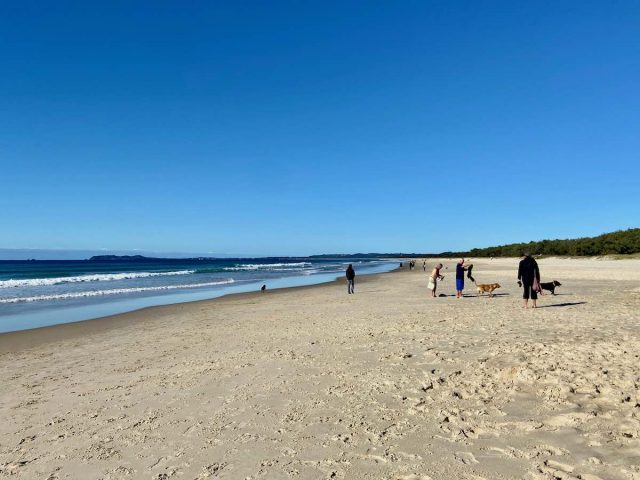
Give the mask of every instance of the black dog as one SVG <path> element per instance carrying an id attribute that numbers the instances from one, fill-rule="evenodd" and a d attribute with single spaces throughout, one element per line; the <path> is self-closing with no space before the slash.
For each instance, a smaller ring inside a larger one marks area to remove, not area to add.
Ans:
<path id="1" fill-rule="evenodd" d="M 261 287 L 261 291 L 264 292 L 265 292 L 267 287 L 266 288 L 266 284 L 265 284 Z"/>
<path id="2" fill-rule="evenodd" d="M 540 285 L 543 290 L 547 290 L 551 292 L 553 296 L 554 294 L 555 296 L 555 288 L 561 286 L 561 283 L 555 280 L 551 281 L 553 282 L 546 282 L 540 283 Z"/>

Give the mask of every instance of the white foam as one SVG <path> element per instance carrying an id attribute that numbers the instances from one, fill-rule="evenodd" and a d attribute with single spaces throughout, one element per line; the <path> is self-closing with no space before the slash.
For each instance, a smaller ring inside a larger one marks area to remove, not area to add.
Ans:
<path id="1" fill-rule="evenodd" d="M 283 263 L 261 264 L 240 264 L 233 267 L 225 267 L 224 270 L 229 271 L 254 271 L 258 270 L 281 271 L 289 271 L 293 269 L 299 269 L 313 265 L 309 262 L 297 262 L 295 263 Z"/>
<path id="2" fill-rule="evenodd" d="M 60 294 L 42 295 L 27 297 L 19 297 L 0 299 L 0 304 L 55 300 L 89 297 L 103 296 L 119 294 L 137 293 L 142 292 L 197 288 L 235 283 L 233 279 L 228 280 L 195 284 L 172 285 L 162 286 L 147 287 L 127 288 L 78 292 L 72 292 Z"/>
<path id="3" fill-rule="evenodd" d="M 35 286 L 45 286 L 69 283 L 87 282 L 110 281 L 152 277 L 161 276 L 187 275 L 195 273 L 195 270 L 179 270 L 181 271 L 157 272 L 132 272 L 118 273 L 94 274 L 64 277 L 25 279 L 12 279 L 0 281 L 0 288 L 22 287 Z"/>

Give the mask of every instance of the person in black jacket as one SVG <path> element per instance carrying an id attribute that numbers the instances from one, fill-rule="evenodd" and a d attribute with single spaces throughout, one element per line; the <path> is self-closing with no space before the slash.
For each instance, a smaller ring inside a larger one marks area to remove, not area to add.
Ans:
<path id="1" fill-rule="evenodd" d="M 352 264 L 349 264 L 347 269 L 346 270 L 346 277 L 348 281 L 348 294 L 356 293 L 354 292 L 355 278 L 355 271 L 352 266 Z"/>
<path id="2" fill-rule="evenodd" d="M 524 308 L 528 308 L 528 301 L 530 297 L 533 304 L 533 308 L 537 308 L 537 291 L 534 287 L 534 283 L 539 283 L 540 277 L 539 267 L 535 259 L 531 255 L 530 253 L 525 253 L 524 258 L 520 261 L 518 271 L 518 284 L 523 287 Z"/>

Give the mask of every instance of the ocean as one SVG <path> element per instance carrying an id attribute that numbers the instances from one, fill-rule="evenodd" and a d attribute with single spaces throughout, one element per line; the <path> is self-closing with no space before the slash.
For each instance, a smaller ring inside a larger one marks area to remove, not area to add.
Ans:
<path id="1" fill-rule="evenodd" d="M 153 259 L 141 258 L 64 261 L 35 260 L 27 261 L 0 261 L 0 333 L 96 318 L 151 306 L 207 299 L 229 294 L 259 290 L 263 284 L 269 289 L 316 284 L 330 281 L 342 276 L 347 265 L 352 262 L 358 275 L 386 272 L 395 268 L 397 262 L 370 258 L 297 258 L 283 257 L 248 259 Z"/>

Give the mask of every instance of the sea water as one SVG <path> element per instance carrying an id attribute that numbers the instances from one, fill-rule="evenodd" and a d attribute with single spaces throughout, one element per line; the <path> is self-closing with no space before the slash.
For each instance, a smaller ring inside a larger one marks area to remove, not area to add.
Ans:
<path id="1" fill-rule="evenodd" d="M 0 261 L 0 333 L 96 318 L 151 306 L 208 299 L 234 293 L 257 291 L 263 284 L 269 289 L 316 284 L 331 281 L 343 274 L 347 265 L 351 262 L 359 275 L 391 271 L 397 263 L 378 259 L 259 258 L 255 259 L 148 259 L 104 261 Z"/>

